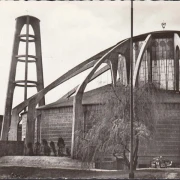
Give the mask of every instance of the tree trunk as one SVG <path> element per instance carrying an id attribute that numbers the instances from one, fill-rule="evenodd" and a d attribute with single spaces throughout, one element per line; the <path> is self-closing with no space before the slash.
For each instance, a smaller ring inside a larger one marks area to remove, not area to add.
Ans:
<path id="1" fill-rule="evenodd" d="M 138 163 L 138 156 L 139 142 L 139 137 L 138 136 L 136 137 L 135 146 L 136 144 L 135 148 L 133 158 L 134 156 L 133 161 L 133 168 L 135 171 Z"/>
<path id="2" fill-rule="evenodd" d="M 130 163 L 127 157 L 126 156 L 126 150 L 124 150 L 123 153 L 123 158 L 127 167 L 128 167 L 129 170 L 130 168 Z"/>

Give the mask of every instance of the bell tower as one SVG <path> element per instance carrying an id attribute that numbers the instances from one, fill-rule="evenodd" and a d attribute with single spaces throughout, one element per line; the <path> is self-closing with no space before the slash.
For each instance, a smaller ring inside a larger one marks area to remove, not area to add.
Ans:
<path id="1" fill-rule="evenodd" d="M 10 69 L 8 85 L 5 105 L 5 109 L 2 127 L 1 136 L 1 140 L 8 140 L 8 134 L 11 122 L 11 117 L 12 107 L 14 95 L 14 91 L 16 86 L 24 88 L 24 94 L 21 96 L 24 96 L 24 102 L 27 98 L 28 87 L 29 88 L 37 88 L 37 91 L 43 90 L 44 86 L 43 74 L 42 59 L 41 45 L 40 26 L 40 20 L 35 17 L 31 16 L 21 16 L 16 19 L 16 25 L 14 37 L 14 41 L 12 55 L 11 65 Z M 36 65 L 36 75 L 37 79 L 36 81 L 30 80 L 28 76 L 28 71 L 30 70 L 28 67 L 29 63 L 35 63 Z M 17 64 L 19 63 L 24 63 L 24 70 L 25 74 L 21 76 L 23 78 L 21 79 L 16 80 L 16 76 Z M 34 43 L 35 47 L 35 52 L 34 54 L 30 54 L 29 47 L 30 49 L 30 43 Z M 26 53 L 21 54 L 19 50 L 20 43 L 24 44 L 25 51 L 24 52 Z M 43 105 L 45 104 L 45 100 L 44 98 L 40 101 L 39 105 Z M 30 34 L 30 25 L 32 28 L 34 33 Z M 25 28 L 25 33 L 21 33 L 23 28 Z M 24 111 L 25 111 L 29 110 L 25 108 Z"/>

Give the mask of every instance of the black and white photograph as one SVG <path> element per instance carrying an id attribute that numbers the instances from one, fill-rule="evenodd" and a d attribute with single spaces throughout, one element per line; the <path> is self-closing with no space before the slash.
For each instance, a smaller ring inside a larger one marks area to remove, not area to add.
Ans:
<path id="1" fill-rule="evenodd" d="M 136 1 L 127 1 L 0 1 L 0 179 L 180 179 L 180 16 L 180 1 Z"/>

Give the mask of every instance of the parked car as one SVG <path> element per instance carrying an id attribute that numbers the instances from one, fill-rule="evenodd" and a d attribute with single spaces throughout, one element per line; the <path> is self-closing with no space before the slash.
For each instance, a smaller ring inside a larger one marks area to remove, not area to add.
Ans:
<path id="1" fill-rule="evenodd" d="M 172 167 L 172 161 L 166 159 L 161 156 L 157 157 L 153 158 L 153 159 L 150 164 L 150 167 L 155 168 L 163 168 Z"/>

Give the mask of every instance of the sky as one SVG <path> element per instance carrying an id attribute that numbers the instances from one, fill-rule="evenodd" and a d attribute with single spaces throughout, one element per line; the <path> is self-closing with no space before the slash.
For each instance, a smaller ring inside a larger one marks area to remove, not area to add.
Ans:
<path id="1" fill-rule="evenodd" d="M 7 88 L 8 79 L 10 67 L 15 28 L 15 19 L 20 16 L 25 15 L 31 15 L 40 19 L 41 36 L 44 79 L 45 87 L 69 70 L 75 66 L 99 52 L 109 47 L 126 38 L 130 37 L 130 1 L 95 1 L 91 2 L 87 1 L 76 2 L 70 1 L 56 1 L 52 2 L 44 1 L 39 2 L 33 1 L 26 2 L 20 1 L 0 1 L 0 57 L 0 114 L 4 114 L 4 110 Z M 134 30 L 133 34 L 136 35 L 149 32 L 162 30 L 161 22 L 166 22 L 166 30 L 180 30 L 180 13 L 179 8 L 180 2 L 176 1 L 134 1 Z M 46 104 L 50 103 L 55 101 L 82 81 L 88 72 L 88 71 L 69 82 L 63 84 L 53 90 L 46 95 Z M 15 87 L 13 107 L 19 104 L 23 99 L 23 88 Z M 108 82 L 111 74 L 107 73 L 91 84 L 92 88 L 96 85 L 102 85 Z M 24 63 L 18 63 L 16 80 L 20 80 L 24 79 Z M 28 80 L 36 80 L 35 65 L 30 65 L 29 69 Z M 37 91 L 34 88 L 28 91 L 28 98 Z M 22 45 L 20 49 L 24 49 Z"/>

